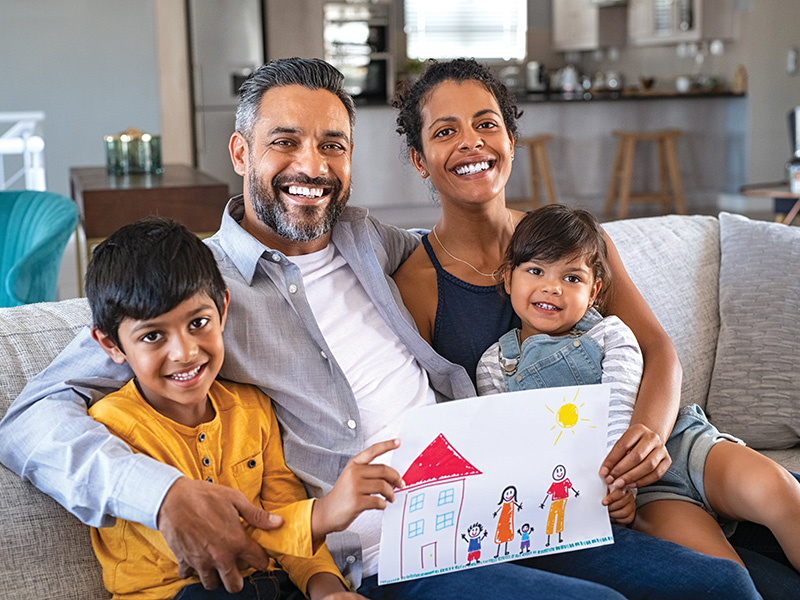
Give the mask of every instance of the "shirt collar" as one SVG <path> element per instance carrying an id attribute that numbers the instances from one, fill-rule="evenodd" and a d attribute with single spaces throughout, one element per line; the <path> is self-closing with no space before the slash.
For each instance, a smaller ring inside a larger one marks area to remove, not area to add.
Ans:
<path id="1" fill-rule="evenodd" d="M 222 249 L 249 285 L 252 284 L 258 262 L 266 252 L 274 253 L 279 251 L 271 249 L 259 241 L 244 229 L 240 224 L 244 216 L 244 200 L 241 194 L 230 199 L 224 211 L 219 232 L 216 236 Z M 359 221 L 365 218 L 368 212 L 365 208 L 347 206 L 340 216 L 339 222 Z M 334 231 L 338 225 L 334 224 Z"/>

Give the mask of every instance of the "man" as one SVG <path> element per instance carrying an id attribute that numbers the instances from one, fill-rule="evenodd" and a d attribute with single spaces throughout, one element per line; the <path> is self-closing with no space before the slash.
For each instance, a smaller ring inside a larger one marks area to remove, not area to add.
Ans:
<path id="1" fill-rule="evenodd" d="M 209 240 L 231 294 L 222 377 L 259 386 L 271 397 L 283 431 L 286 462 L 316 497 L 328 491 L 349 459 L 373 441 L 394 438 L 402 414 L 411 407 L 475 394 L 466 372 L 440 357 L 418 335 L 389 276 L 418 243 L 412 234 L 379 224 L 362 209 L 345 208 L 349 194 L 354 105 L 342 88 L 342 75 L 322 60 L 283 59 L 264 65 L 243 85 L 230 150 L 235 170 L 245 178 L 244 195 L 229 202 L 219 232 Z M 266 556 L 241 530 L 239 516 L 262 529 L 278 525 L 232 490 L 186 478 L 173 469 L 135 454 L 86 415 L 86 405 L 132 377 L 128 370 L 110 362 L 85 332 L 24 390 L 0 425 L 0 460 L 52 496 L 89 525 L 109 525 L 116 516 L 160 529 L 178 558 L 182 574 L 194 569 L 209 589 L 222 582 L 230 592 L 241 588 L 236 559 L 263 569 Z M 360 516 L 347 531 L 327 537 L 329 549 L 353 588 L 372 598 L 418 598 L 505 597 L 620 598 L 618 593 L 604 586 L 507 563 L 379 587 L 376 580 L 381 512 L 373 511 Z M 664 551 L 665 575 L 642 573 L 664 597 L 701 597 L 709 582 L 730 597 L 758 597 L 744 570 L 653 539 L 648 545 Z M 617 569 L 630 571 L 629 553 L 620 559 Z"/>

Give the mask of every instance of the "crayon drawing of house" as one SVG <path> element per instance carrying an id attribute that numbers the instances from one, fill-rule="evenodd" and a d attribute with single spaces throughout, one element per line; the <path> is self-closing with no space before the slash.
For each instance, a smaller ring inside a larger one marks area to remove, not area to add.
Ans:
<path id="1" fill-rule="evenodd" d="M 406 486 L 396 494 L 403 494 L 400 564 L 401 577 L 429 572 L 457 564 L 458 537 L 460 514 L 463 503 L 466 477 L 483 474 L 462 456 L 443 435 L 439 434 L 414 460 L 402 477 Z"/>

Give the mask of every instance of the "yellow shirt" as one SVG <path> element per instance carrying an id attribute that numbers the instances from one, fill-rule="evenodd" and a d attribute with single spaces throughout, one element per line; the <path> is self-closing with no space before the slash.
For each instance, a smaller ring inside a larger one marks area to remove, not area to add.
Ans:
<path id="1" fill-rule="evenodd" d="M 318 572 L 328 572 L 343 578 L 324 544 L 313 553 L 310 520 L 313 500 L 308 499 L 302 483 L 285 465 L 279 428 L 268 397 L 255 387 L 218 380 L 211 387 L 209 395 L 216 414 L 212 421 L 193 427 L 181 425 L 160 414 L 145 401 L 132 380 L 118 392 L 108 395 L 90 408 L 90 415 L 131 446 L 133 450 L 174 466 L 191 479 L 206 480 L 240 490 L 253 503 L 284 517 L 284 524 L 276 530 L 263 531 L 244 524 L 247 531 L 267 552 L 271 559 L 270 569 L 283 568 L 299 589 L 305 591 L 310 577 Z M 171 598 L 184 586 L 199 582 L 197 575 L 184 579 L 179 578 L 176 558 L 160 533 L 137 523 L 118 519 L 112 528 L 92 528 L 92 540 L 95 552 L 103 568 L 104 585 L 117 599 L 156 599 Z M 253 569 L 241 572 L 247 576 Z"/>

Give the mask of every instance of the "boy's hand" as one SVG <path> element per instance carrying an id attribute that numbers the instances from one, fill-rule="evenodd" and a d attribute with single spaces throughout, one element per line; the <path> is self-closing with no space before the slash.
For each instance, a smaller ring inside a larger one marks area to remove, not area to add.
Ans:
<path id="1" fill-rule="evenodd" d="M 309 579 L 307 586 L 307 592 L 310 600 L 367 600 L 366 598 L 354 592 L 348 591 L 337 577 L 330 573 L 321 572 L 314 575 Z"/>
<path id="2" fill-rule="evenodd" d="M 636 505 L 635 504 L 635 496 L 631 490 L 627 488 L 623 488 L 609 487 L 607 496 L 602 500 L 602 504 L 608 507 L 609 516 L 612 523 L 626 525 L 632 522 L 635 516 Z"/>
<path id="3" fill-rule="evenodd" d="M 601 466 L 600 475 L 608 485 L 620 488 L 627 486 L 642 487 L 658 480 L 665 474 L 671 464 L 671 460 L 664 443 L 659 435 L 642 424 L 635 424 L 628 428 L 611 450 Z"/>
<path id="4" fill-rule="evenodd" d="M 244 518 L 248 523 L 261 529 L 275 529 L 283 523 L 278 515 L 272 515 L 251 504 L 240 491 L 223 486 L 181 477 L 169 489 L 158 512 L 158 528 L 178 560 L 179 576 L 184 578 L 196 571 L 205 589 L 216 589 L 221 581 L 228 592 L 235 593 L 243 588 L 243 580 L 237 566 L 237 559 L 263 571 L 269 566 L 269 560 L 264 550 L 249 537 L 241 525 L 240 517 Z"/>
<path id="5" fill-rule="evenodd" d="M 311 522 L 312 535 L 316 539 L 323 537 L 329 533 L 346 529 L 361 512 L 372 509 L 384 510 L 387 501 L 394 502 L 394 489 L 403 487 L 401 476 L 395 469 L 383 464 L 369 464 L 377 457 L 399 446 L 400 441 L 395 439 L 374 444 L 350 459 L 330 492 L 323 497 L 316 500 L 312 509 Z"/>

